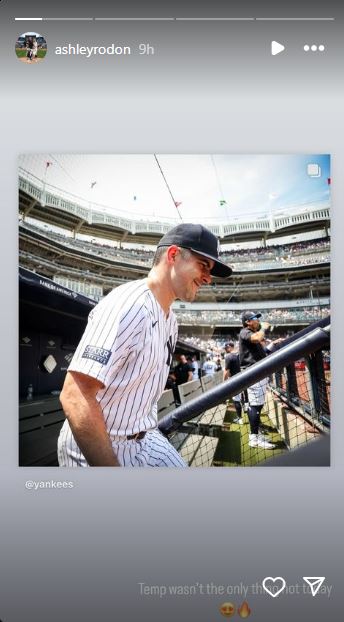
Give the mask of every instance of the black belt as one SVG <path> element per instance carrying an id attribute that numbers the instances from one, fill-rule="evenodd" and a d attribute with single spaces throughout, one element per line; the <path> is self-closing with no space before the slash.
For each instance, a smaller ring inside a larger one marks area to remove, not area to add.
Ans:
<path id="1" fill-rule="evenodd" d="M 126 436 L 126 439 L 129 440 L 137 440 L 135 441 L 142 440 L 145 436 L 147 431 L 142 431 L 133 435 Z"/>

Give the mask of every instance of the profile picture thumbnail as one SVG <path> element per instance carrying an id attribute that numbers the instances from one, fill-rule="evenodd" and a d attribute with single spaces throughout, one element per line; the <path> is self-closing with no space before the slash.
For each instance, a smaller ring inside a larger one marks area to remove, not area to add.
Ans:
<path id="1" fill-rule="evenodd" d="M 22 62 L 29 64 L 34 64 L 40 62 L 45 58 L 47 51 L 47 44 L 45 38 L 37 32 L 26 32 L 19 36 L 16 42 L 15 51 L 18 59 Z"/>

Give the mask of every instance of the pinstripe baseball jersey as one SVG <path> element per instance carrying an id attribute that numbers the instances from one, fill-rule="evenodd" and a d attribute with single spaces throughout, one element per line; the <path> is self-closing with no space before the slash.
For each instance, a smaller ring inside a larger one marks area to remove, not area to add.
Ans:
<path id="1" fill-rule="evenodd" d="M 147 278 L 119 286 L 109 294 L 91 311 L 86 329 L 74 355 L 68 370 L 83 373 L 99 380 L 104 384 L 104 388 L 98 391 L 96 398 L 100 404 L 110 437 L 130 435 L 157 427 L 157 401 L 164 390 L 177 338 L 177 322 L 174 314 L 171 310 L 167 318 L 162 308 L 147 285 Z"/>

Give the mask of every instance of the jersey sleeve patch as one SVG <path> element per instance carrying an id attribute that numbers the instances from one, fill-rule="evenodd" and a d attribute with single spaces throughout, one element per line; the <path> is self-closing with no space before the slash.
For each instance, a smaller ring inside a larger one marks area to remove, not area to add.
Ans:
<path id="1" fill-rule="evenodd" d="M 103 348 L 90 345 L 87 345 L 81 357 L 82 358 L 90 359 L 103 365 L 107 365 L 111 355 L 111 351 Z"/>

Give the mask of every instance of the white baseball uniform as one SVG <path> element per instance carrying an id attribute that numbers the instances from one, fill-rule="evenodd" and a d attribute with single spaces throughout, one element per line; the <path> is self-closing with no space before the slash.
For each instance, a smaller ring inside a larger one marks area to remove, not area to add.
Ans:
<path id="1" fill-rule="evenodd" d="M 269 380 L 268 378 L 265 378 L 247 388 L 248 400 L 249 404 L 253 406 L 263 406 L 265 402 L 265 398 Z"/>
<path id="2" fill-rule="evenodd" d="M 192 368 L 193 368 L 192 377 L 193 380 L 199 380 L 199 366 L 197 361 L 195 360 L 193 360 L 191 364 Z"/>
<path id="3" fill-rule="evenodd" d="M 207 361 L 209 360 L 205 361 L 202 368 L 206 375 L 214 375 L 216 370 L 216 363 L 213 361 L 211 360 Z"/>
<path id="4" fill-rule="evenodd" d="M 157 402 L 165 387 L 177 338 L 177 321 L 171 309 L 167 318 L 162 308 L 147 285 L 147 278 L 122 285 L 108 294 L 90 313 L 87 326 L 68 369 L 88 375 L 101 381 L 105 386 L 97 392 L 96 398 L 101 407 L 108 432 L 115 452 L 122 466 L 187 466 L 179 454 L 157 428 Z M 61 430 L 58 443 L 59 466 L 88 466 L 73 436 L 67 419 Z M 125 437 L 147 431 L 142 440 L 129 439 Z"/>

